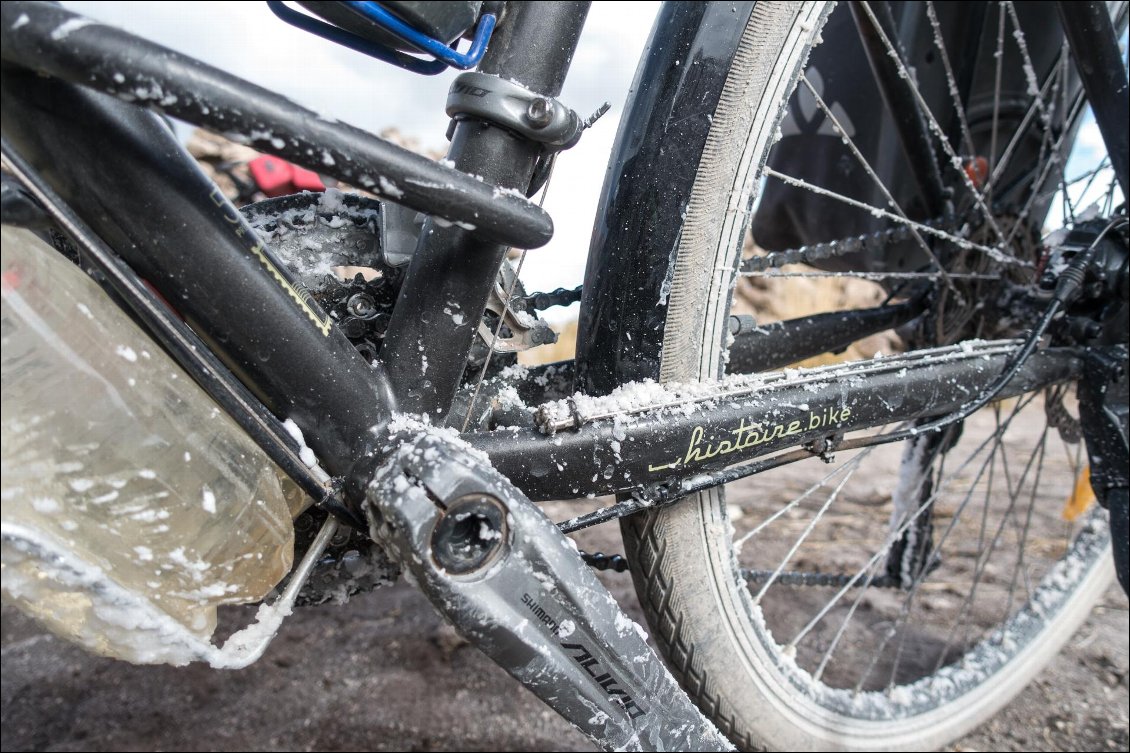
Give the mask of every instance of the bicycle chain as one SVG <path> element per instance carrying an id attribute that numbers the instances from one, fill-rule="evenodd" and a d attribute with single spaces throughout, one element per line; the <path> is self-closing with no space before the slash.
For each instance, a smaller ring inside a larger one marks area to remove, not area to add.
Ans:
<path id="1" fill-rule="evenodd" d="M 754 273 L 797 263 L 808 263 L 864 250 L 876 244 L 897 242 L 911 238 L 911 228 L 902 225 L 889 229 L 824 243 L 819 243 L 753 257 L 742 261 L 740 273 Z M 537 292 L 518 299 L 529 310 L 543 311 L 556 306 L 567 306 L 580 300 L 583 290 L 583 285 L 572 289 L 561 288 L 548 292 Z M 943 224 L 941 219 L 920 223 L 933 227 Z"/>
<path id="2" fill-rule="evenodd" d="M 591 554 L 579 549 L 579 553 L 585 563 L 594 569 L 600 571 L 612 570 L 619 573 L 626 572 L 629 568 L 629 564 L 625 557 L 619 554 L 607 555 L 602 552 L 598 552 Z"/>
<path id="3" fill-rule="evenodd" d="M 543 311 L 554 306 L 567 306 L 580 300 L 583 286 L 578 286 L 572 289 L 559 288 L 550 292 L 537 292 L 517 299 L 525 306 L 527 311 L 532 310 Z"/>
<path id="4" fill-rule="evenodd" d="M 878 576 L 868 580 L 851 575 L 819 572 L 784 571 L 776 573 L 764 570 L 742 570 L 741 575 L 750 584 L 762 583 L 771 579 L 777 585 L 790 586 L 842 588 L 846 586 L 855 587 L 898 588 L 902 585 L 896 579 L 886 575 Z M 592 554 L 580 550 L 583 561 L 595 570 L 602 571 L 611 570 L 618 573 L 628 572 L 630 563 L 620 554 L 609 555 L 599 552 Z"/>
<path id="5" fill-rule="evenodd" d="M 740 272 L 746 274 L 761 272 L 796 263 L 812 264 L 814 262 L 874 248 L 876 244 L 886 244 L 910 239 L 912 237 L 911 226 L 899 225 L 892 228 L 871 233 L 769 253 L 742 260 Z M 945 217 L 919 223 L 934 228 L 938 228 L 945 224 Z"/>
<path id="6" fill-rule="evenodd" d="M 740 271 L 744 274 L 760 272 L 792 264 L 813 262 L 873 248 L 877 244 L 886 244 L 910 239 L 912 235 L 910 226 L 900 225 L 896 227 L 848 238 L 814 244 L 753 257 L 742 261 Z M 571 289 L 561 288 L 548 292 L 536 292 L 517 299 L 529 310 L 543 311 L 556 306 L 567 306 L 580 300 L 583 290 L 583 285 Z M 936 229 L 944 224 L 944 219 L 940 218 L 919 223 Z"/>
<path id="7" fill-rule="evenodd" d="M 847 587 L 901 588 L 899 580 L 886 575 L 874 577 L 869 580 L 853 575 L 820 572 L 784 571 L 778 572 L 763 570 L 741 570 L 741 576 L 750 584 L 763 583 L 771 579 L 774 584 L 785 586 L 820 587 L 840 588 Z M 612 570 L 617 573 L 628 572 L 630 563 L 620 554 L 609 555 L 599 552 L 591 554 L 580 550 L 583 561 L 595 570 L 601 571 Z"/>
<path id="8" fill-rule="evenodd" d="M 899 588 L 901 584 L 896 579 L 886 575 L 874 577 L 869 580 L 852 575 L 817 572 L 783 571 L 778 573 L 764 570 L 742 570 L 741 575 L 749 584 L 762 583 L 772 579 L 773 584 L 788 586 L 806 586 L 842 588 L 846 586 L 858 587 Z"/>

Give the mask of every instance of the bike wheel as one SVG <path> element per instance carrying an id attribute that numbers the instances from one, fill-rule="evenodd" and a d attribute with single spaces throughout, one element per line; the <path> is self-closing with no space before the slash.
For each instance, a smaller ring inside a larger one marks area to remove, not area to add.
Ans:
<path id="1" fill-rule="evenodd" d="M 1101 509 L 1069 523 L 1058 520 L 1065 501 L 1080 495 L 1081 451 L 1067 387 L 988 406 L 947 436 L 843 455 L 831 469 L 813 460 L 742 482 L 687 498 L 675 506 L 630 517 L 621 525 L 638 595 L 660 648 L 692 698 L 737 745 L 781 749 L 920 749 L 941 746 L 985 720 L 1017 693 L 1058 650 L 1111 580 L 1109 537 Z M 727 325 L 748 217 L 763 184 L 774 179 L 771 152 L 783 114 L 831 8 L 822 3 L 757 3 L 738 48 L 698 168 L 672 272 L 661 367 L 665 382 L 716 379 L 724 370 Z M 1056 137 L 1048 120 L 1030 196 L 1021 190 L 1019 221 L 994 212 L 976 242 L 1011 253 L 1028 215 L 1042 217 L 1051 203 L 1046 178 L 1064 158 L 1079 115 L 1075 109 Z M 953 298 L 935 297 L 931 332 L 949 341 L 980 335 L 1001 324 L 988 307 L 960 310 Z M 982 259 L 947 272 L 1002 284 L 1031 283 L 1031 275 Z M 988 8 L 1002 42 L 1022 44 L 1014 7 L 1005 2 Z M 928 555 L 907 569 L 905 551 L 916 549 L 915 537 L 932 540 Z M 1068 198 L 1064 222 L 1081 220 Z M 838 112 L 821 100 L 815 104 L 829 120 Z M 970 288 L 965 293 L 984 301 L 990 288 Z M 999 99 L 990 119 L 995 133 L 1001 121 Z M 860 266 L 861 277 L 883 277 L 871 266 Z M 1053 83 L 1033 82 L 1046 98 Z M 1099 210 L 1109 212 L 1115 187 Z M 820 99 L 811 79 L 802 85 Z M 1069 183 L 1061 168 L 1055 186 Z M 904 278 L 922 274 L 912 265 Z"/>

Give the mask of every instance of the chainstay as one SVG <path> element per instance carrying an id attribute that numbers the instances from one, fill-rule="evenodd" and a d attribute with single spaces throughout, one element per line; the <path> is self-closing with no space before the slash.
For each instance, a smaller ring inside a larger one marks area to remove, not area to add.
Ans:
<path id="1" fill-rule="evenodd" d="M 625 394 L 619 389 L 606 396 L 592 397 L 577 395 L 541 405 L 535 415 L 535 425 L 546 434 L 571 430 L 600 421 L 610 421 L 657 410 L 691 406 L 709 400 L 738 398 L 758 392 L 770 392 L 779 388 L 821 381 L 833 376 L 837 379 L 868 377 L 907 368 L 923 368 L 957 359 L 1012 354 L 1019 348 L 1021 341 L 1012 339 L 988 341 L 968 341 L 961 344 L 918 350 L 880 358 L 866 359 L 802 369 L 788 369 L 778 372 L 734 375 L 712 382 L 667 383 L 662 385 L 644 382 L 637 385 L 639 394 Z"/>
<path id="2" fill-rule="evenodd" d="M 607 507 L 558 523 L 561 532 L 568 533 L 638 513 L 644 510 L 665 507 L 692 493 L 740 479 L 768 469 L 807 458 L 824 455 L 830 448 L 804 446 L 743 466 L 737 466 L 697 477 L 694 484 L 659 484 Z M 860 584 L 855 577 L 834 573 L 790 571 L 777 572 L 750 570 L 741 573 L 749 583 L 772 581 L 786 586 L 857 587 L 900 588 L 901 583 L 883 574 Z M 970 355 L 1017 348 L 1016 339 L 963 344 L 919 351 L 879 360 L 887 365 L 922 365 L 951 358 L 959 354 Z M 664 400 L 611 413 L 602 411 L 599 400 L 586 411 L 574 404 L 568 404 L 572 428 L 595 421 L 661 406 L 669 407 L 703 399 L 704 395 L 675 395 Z M 729 388 L 720 392 L 733 395 L 753 389 L 770 388 L 783 374 L 731 378 Z M 619 555 L 589 554 L 581 551 L 583 561 L 598 570 L 612 569 L 620 573 L 627 569 L 627 562 Z M 835 451 L 863 448 L 875 442 L 875 437 L 862 437 L 854 440 L 842 440 L 830 450 Z M 851 363 L 859 374 L 875 369 L 875 359 Z M 844 369 L 845 363 L 805 370 L 811 375 L 821 374 L 835 368 Z M 565 429 L 564 424 L 554 429 Z"/>

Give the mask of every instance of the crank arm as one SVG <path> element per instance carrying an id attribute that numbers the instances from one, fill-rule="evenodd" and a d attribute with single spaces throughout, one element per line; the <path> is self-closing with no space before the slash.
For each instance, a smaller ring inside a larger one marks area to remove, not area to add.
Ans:
<path id="1" fill-rule="evenodd" d="M 645 632 L 622 612 L 614 599 L 580 558 L 575 547 L 535 505 L 490 466 L 484 455 L 439 430 L 420 424 L 419 430 L 394 435 L 390 459 L 377 469 L 367 489 L 365 508 L 372 534 L 414 579 L 435 607 L 467 639 L 603 748 L 622 750 L 733 750 L 732 746 L 698 710 L 646 642 Z"/>

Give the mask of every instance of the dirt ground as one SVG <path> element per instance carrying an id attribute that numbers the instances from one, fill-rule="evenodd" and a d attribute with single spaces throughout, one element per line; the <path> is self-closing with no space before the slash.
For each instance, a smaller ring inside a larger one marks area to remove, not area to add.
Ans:
<path id="1" fill-rule="evenodd" d="M 2 750 L 593 750 L 587 740 L 442 623 L 420 595 L 403 583 L 357 598 L 345 606 L 301 610 L 288 621 L 261 661 L 244 671 L 216 671 L 200 665 L 184 668 L 144 667 L 93 657 L 44 633 L 16 611 L 4 607 L 2 625 Z M 1127 600 L 1114 585 L 1061 655 L 1024 692 L 989 723 L 957 743 L 951 750 L 1126 750 L 1128 746 Z M 643 622 L 627 574 L 601 574 L 633 619 Z M 591 550 L 621 551 L 615 526 L 586 531 L 580 543 Z M 559 502 L 555 511 L 564 518 L 566 508 Z"/>

